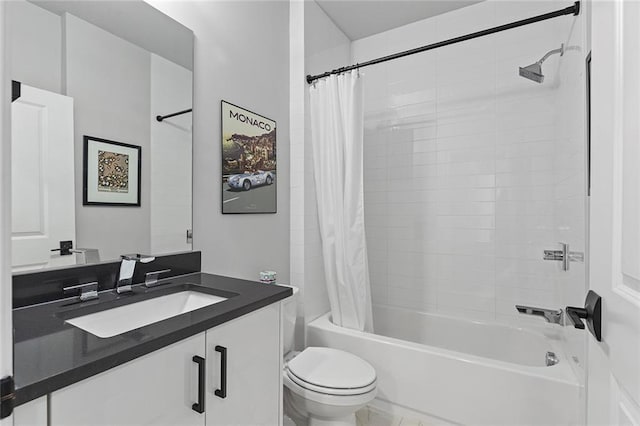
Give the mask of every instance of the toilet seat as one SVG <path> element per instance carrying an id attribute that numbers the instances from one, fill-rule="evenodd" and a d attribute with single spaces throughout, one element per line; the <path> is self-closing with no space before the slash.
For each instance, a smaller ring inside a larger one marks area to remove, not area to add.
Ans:
<path id="1" fill-rule="evenodd" d="M 357 406 L 369 403 L 375 396 L 377 392 L 377 388 L 375 386 L 367 392 L 358 394 L 337 395 L 311 390 L 301 386 L 292 380 L 290 375 L 285 370 L 283 373 L 283 379 L 284 385 L 289 391 L 303 399 L 317 403 L 329 406 L 344 407 Z"/>
<path id="2" fill-rule="evenodd" d="M 375 389 L 377 384 L 376 380 L 367 386 L 360 388 L 345 388 L 347 389 L 325 387 L 316 385 L 306 382 L 295 375 L 290 370 L 286 369 L 285 373 L 290 380 L 302 388 L 306 389 L 306 390 L 334 396 L 347 396 L 363 394 Z"/>
<path id="3" fill-rule="evenodd" d="M 298 386 L 308 391 L 320 393 L 325 395 L 344 396 L 361 395 L 376 389 L 376 376 L 375 371 L 369 363 L 354 355 L 337 349 L 320 347 L 309 347 L 287 362 L 285 366 L 285 377 Z"/>

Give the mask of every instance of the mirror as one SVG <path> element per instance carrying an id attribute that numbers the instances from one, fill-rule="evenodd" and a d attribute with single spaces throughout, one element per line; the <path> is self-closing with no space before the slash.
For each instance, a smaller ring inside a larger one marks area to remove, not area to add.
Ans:
<path id="1" fill-rule="evenodd" d="M 192 126 L 193 32 L 143 1 L 84 1 L 17 0 L 7 3 L 10 66 L 13 83 L 12 104 L 12 260 L 14 272 L 112 260 L 124 253 L 163 254 L 191 250 L 192 206 Z"/>

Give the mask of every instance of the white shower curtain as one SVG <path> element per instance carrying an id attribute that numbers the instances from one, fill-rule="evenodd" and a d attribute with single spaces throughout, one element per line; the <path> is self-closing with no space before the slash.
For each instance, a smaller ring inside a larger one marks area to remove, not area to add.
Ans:
<path id="1" fill-rule="evenodd" d="M 337 75 L 333 75 L 317 81 L 310 89 L 312 139 L 315 182 L 324 267 L 333 321 L 337 325 L 362 331 L 373 331 L 370 289 L 364 220 L 363 167 L 363 97 L 362 82 L 357 71 Z"/>

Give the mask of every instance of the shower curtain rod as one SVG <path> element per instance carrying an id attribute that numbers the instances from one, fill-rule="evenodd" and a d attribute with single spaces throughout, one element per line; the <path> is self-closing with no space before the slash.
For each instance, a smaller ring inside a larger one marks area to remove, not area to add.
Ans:
<path id="1" fill-rule="evenodd" d="M 566 15 L 578 15 L 580 11 L 580 1 L 576 1 L 573 6 L 533 17 L 521 20 L 465 35 L 412 49 L 353 65 L 347 66 L 329 71 L 322 74 L 306 76 L 306 81 L 310 84 L 316 80 L 335 74 L 340 74 L 344 72 L 396 59 L 434 49 L 450 45 L 507 30 L 534 23 Z"/>
<path id="2" fill-rule="evenodd" d="M 164 119 L 169 118 L 187 113 L 192 112 L 192 109 L 187 109 L 185 110 L 163 116 L 159 115 L 156 116 L 156 120 L 161 123 Z"/>

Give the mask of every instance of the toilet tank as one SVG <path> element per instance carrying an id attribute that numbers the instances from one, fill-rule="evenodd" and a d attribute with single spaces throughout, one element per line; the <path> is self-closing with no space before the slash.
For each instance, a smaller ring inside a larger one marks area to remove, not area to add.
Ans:
<path id="1" fill-rule="evenodd" d="M 282 302 L 283 304 L 283 353 L 286 354 L 294 349 L 294 342 L 295 330 L 297 315 L 297 305 L 299 289 L 297 287 L 288 285 L 286 286 L 292 288 L 293 294 Z"/>

